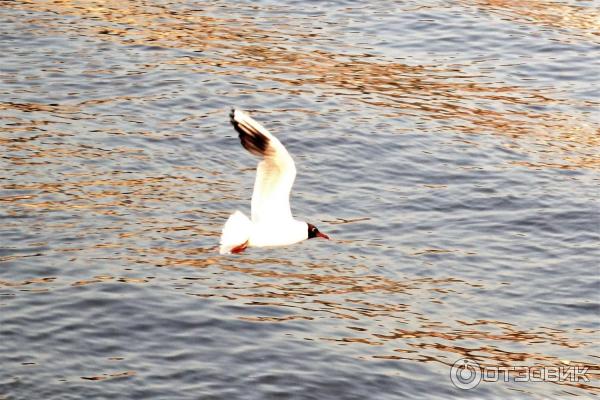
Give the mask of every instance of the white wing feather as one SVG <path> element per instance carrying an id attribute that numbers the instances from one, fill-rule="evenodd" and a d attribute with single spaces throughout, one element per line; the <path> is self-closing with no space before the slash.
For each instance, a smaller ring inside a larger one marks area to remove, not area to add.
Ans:
<path id="1" fill-rule="evenodd" d="M 293 219 L 290 207 L 289 197 L 296 175 L 296 168 L 293 160 L 281 142 L 259 123 L 244 113 L 238 110 L 233 110 L 231 114 L 231 122 L 239 133 L 242 144 L 247 150 L 256 155 L 262 156 L 263 160 L 258 164 L 251 204 L 251 214 L 253 223 L 260 224 L 274 222 L 280 223 L 284 221 Z"/>

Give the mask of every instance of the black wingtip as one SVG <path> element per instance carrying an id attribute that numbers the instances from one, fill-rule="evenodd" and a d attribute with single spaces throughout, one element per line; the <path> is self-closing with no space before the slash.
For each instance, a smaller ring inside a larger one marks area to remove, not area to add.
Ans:
<path id="1" fill-rule="evenodd" d="M 239 125 L 238 121 L 236 121 L 235 116 L 235 111 L 236 111 L 233 107 L 229 115 L 230 119 L 230 123 L 234 126 L 235 129 L 239 131 L 238 125 Z"/>
<path id="2" fill-rule="evenodd" d="M 230 116 L 230 121 L 234 128 L 238 133 L 242 146 L 251 153 L 260 156 L 264 156 L 266 153 L 269 146 L 269 139 L 254 126 L 246 122 L 242 123 L 235 119 L 235 109 L 232 109 Z"/>

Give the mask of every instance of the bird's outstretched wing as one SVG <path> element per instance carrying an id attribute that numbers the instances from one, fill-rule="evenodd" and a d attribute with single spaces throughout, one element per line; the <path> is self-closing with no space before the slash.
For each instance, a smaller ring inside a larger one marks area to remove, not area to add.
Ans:
<path id="1" fill-rule="evenodd" d="M 290 192 L 296 176 L 296 168 L 293 160 L 281 142 L 260 124 L 245 113 L 241 111 L 233 109 L 230 114 L 231 122 L 238 133 L 242 144 L 250 153 L 264 158 L 258 164 L 251 205 L 251 214 L 253 223 L 280 223 L 288 219 L 292 219 L 289 200 Z"/>

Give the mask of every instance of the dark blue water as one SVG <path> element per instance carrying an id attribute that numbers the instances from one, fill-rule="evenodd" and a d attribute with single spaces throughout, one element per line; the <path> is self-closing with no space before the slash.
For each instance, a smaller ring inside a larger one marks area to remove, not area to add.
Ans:
<path id="1" fill-rule="evenodd" d="M 515 2 L 511 1 L 339 2 L 82 2 L 0 2 L 0 371 L 0 399 L 209 399 L 594 398 L 600 394 L 600 251 L 600 152 L 600 47 L 598 3 L 591 1 Z M 238 256 L 219 256 L 215 250 L 224 221 L 236 208 L 248 213 L 257 160 L 243 149 L 227 120 L 231 105 L 248 111 L 281 139 L 295 159 L 298 171 L 291 202 L 295 216 L 313 223 L 336 240 L 312 240 L 284 248 L 250 250 Z M 518 382 L 517 374 L 467 390 L 456 388 L 450 380 L 451 365 L 463 357 L 488 367 L 588 367 L 587 380 Z"/>

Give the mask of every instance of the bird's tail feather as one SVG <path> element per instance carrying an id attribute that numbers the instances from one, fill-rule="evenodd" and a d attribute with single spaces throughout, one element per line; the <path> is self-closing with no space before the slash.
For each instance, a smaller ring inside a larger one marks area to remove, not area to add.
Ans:
<path id="1" fill-rule="evenodd" d="M 221 237 L 219 250 L 220 254 L 226 254 L 230 253 L 232 249 L 247 242 L 250 236 L 251 230 L 251 220 L 240 211 L 236 211 L 230 215 L 223 228 Z"/>

